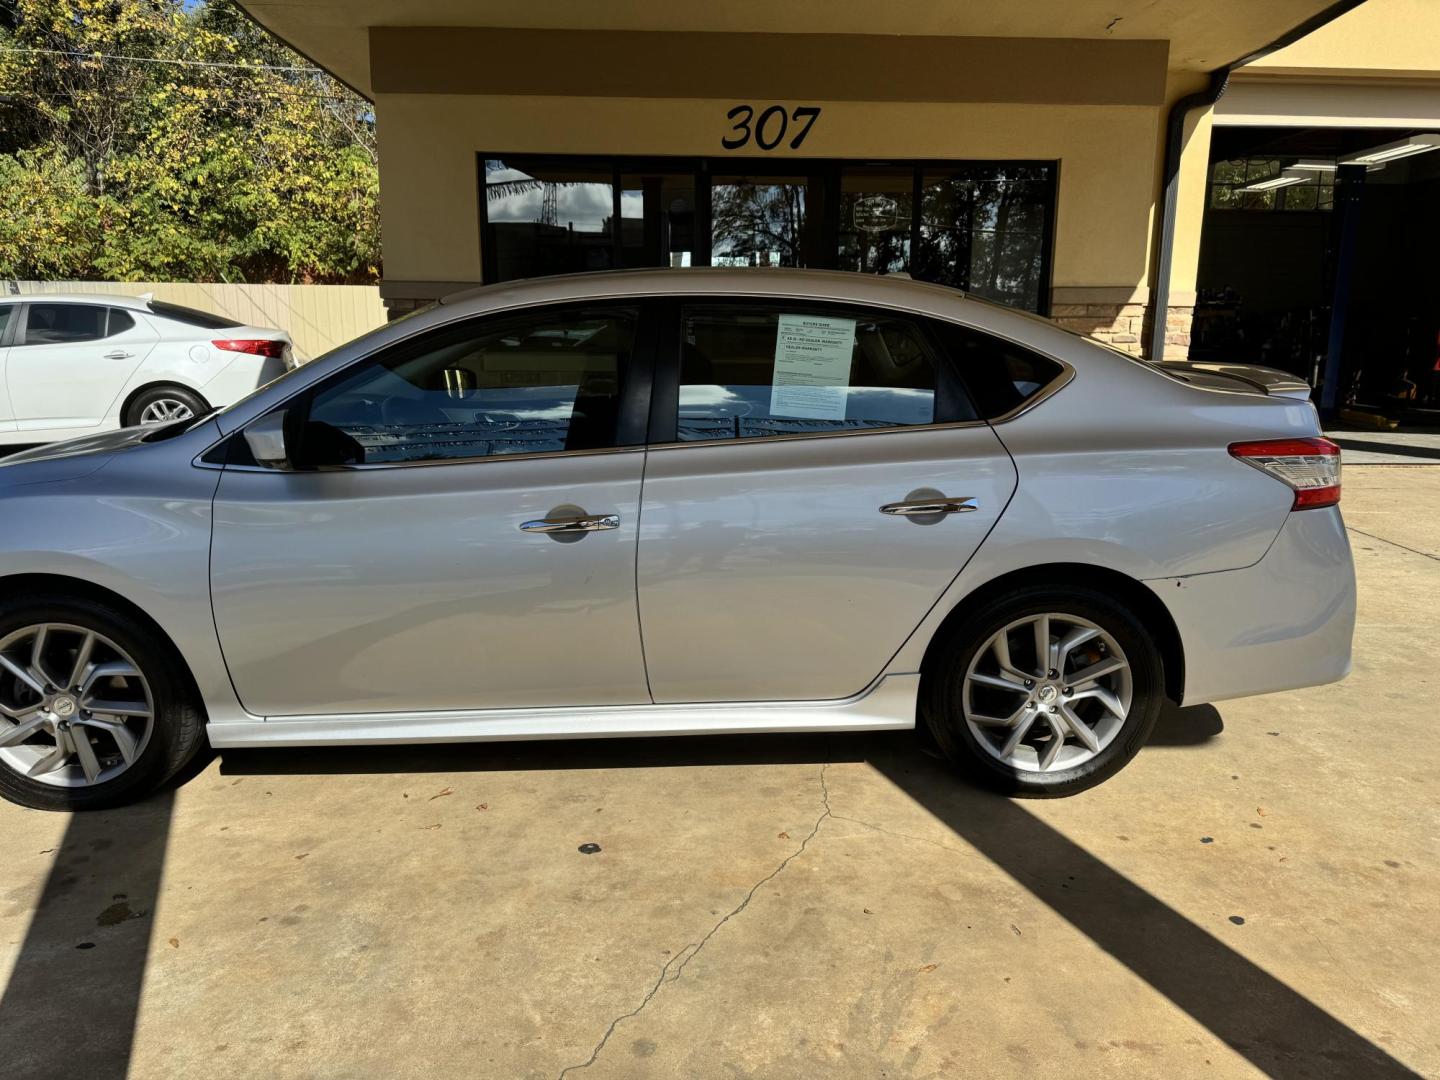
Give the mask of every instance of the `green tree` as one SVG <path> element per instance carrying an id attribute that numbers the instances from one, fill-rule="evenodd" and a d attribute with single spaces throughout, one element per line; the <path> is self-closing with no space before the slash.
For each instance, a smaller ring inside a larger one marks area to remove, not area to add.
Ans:
<path id="1" fill-rule="evenodd" d="M 0 103 L 20 120 L 11 130 L 30 142 L 0 156 L 9 224 L 0 227 L 0 275 L 207 280 L 370 282 L 378 273 L 378 186 L 372 112 L 368 103 L 266 35 L 227 0 L 214 0 L 188 11 L 176 0 L 14 0 L 15 28 L 0 31 Z"/>

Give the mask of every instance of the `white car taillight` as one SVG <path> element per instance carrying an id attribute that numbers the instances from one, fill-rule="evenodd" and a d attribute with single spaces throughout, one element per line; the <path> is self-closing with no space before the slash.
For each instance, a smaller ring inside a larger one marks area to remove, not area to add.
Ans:
<path id="1" fill-rule="evenodd" d="M 280 340 L 266 339 L 220 339 L 210 342 L 215 348 L 226 351 L 237 352 L 273 358 L 282 358 L 287 343 Z"/>
<path id="2" fill-rule="evenodd" d="M 1259 469 L 1290 487 L 1294 491 L 1293 511 L 1337 505 L 1341 495 L 1341 466 L 1340 447 L 1330 440 L 1316 437 L 1267 440 L 1233 443 L 1228 448 L 1231 455 Z"/>

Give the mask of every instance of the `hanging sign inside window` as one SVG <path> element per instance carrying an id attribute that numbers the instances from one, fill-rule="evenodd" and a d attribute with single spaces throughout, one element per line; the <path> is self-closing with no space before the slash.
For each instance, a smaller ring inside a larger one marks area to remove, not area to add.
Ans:
<path id="1" fill-rule="evenodd" d="M 779 315 L 770 410 L 771 416 L 823 420 L 845 420 L 856 327 L 856 320 L 807 315 Z"/>
<path id="2" fill-rule="evenodd" d="M 897 200 L 883 195 L 877 195 L 858 199 L 853 206 L 853 221 L 856 229 L 869 232 L 880 232 L 892 229 L 897 225 L 899 206 Z"/>

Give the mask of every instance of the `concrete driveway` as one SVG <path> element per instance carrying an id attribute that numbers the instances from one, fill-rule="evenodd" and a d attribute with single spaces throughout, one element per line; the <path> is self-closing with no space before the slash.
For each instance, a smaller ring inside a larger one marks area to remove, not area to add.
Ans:
<path id="1" fill-rule="evenodd" d="M 125 811 L 69 818 L 0 807 L 0 1073 L 8 1077 L 538 1077 L 1072 1077 L 1077 1075 L 1355 1077 L 1440 1075 L 1440 754 L 1435 606 L 1440 593 L 1440 468 L 1372 466 L 1347 470 L 1345 504 L 1362 585 L 1355 674 L 1338 686 L 1167 713 L 1150 748 L 1110 784 L 1068 801 L 1013 803 L 963 786 L 918 749 L 914 737 L 766 737 L 328 751 L 228 752 L 174 792 Z"/>

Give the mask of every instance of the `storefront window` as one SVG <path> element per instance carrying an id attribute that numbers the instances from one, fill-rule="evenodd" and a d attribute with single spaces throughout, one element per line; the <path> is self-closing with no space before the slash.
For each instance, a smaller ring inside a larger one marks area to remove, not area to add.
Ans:
<path id="1" fill-rule="evenodd" d="M 614 191 L 609 167 L 529 162 L 525 159 L 485 160 L 485 206 L 496 279 L 500 280 L 614 268 L 613 246 Z"/>
<path id="2" fill-rule="evenodd" d="M 979 296 L 1029 310 L 1039 310 L 1050 206 L 1051 169 L 1047 166 L 963 166 L 924 171 L 919 229 L 920 238 L 913 276 L 962 289 Z"/>
<path id="3" fill-rule="evenodd" d="M 498 155 L 484 158 L 484 274 L 487 281 L 606 268 L 715 266 L 836 268 L 871 273 L 904 273 L 1028 310 L 1043 312 L 1048 301 L 1048 260 L 1054 208 L 1054 163 L 859 163 L 810 160 L 786 163 L 746 159 L 590 158 Z"/>
<path id="4" fill-rule="evenodd" d="M 768 177 L 758 180 L 742 177 L 716 177 L 712 186 L 712 266 L 740 266 L 797 267 L 810 265 L 804 243 L 808 181 L 802 177 Z"/>
<path id="5" fill-rule="evenodd" d="M 914 170 L 883 167 L 846 167 L 841 170 L 837 269 L 865 272 L 888 273 L 908 271 L 910 267 Z"/>

